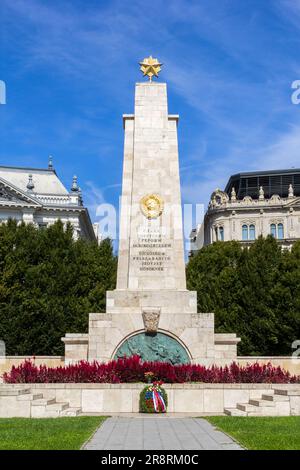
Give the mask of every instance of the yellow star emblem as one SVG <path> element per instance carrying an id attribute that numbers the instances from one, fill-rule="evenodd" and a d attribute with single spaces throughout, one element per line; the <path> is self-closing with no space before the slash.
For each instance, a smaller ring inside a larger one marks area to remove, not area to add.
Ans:
<path id="1" fill-rule="evenodd" d="M 160 72 L 162 64 L 158 62 L 159 61 L 155 58 L 151 58 L 153 57 L 151 56 L 147 58 L 144 58 L 143 62 L 140 62 L 140 69 L 143 73 L 144 76 L 148 76 L 151 83 L 152 80 L 153 75 L 154 76 L 158 77 L 158 73 Z"/>

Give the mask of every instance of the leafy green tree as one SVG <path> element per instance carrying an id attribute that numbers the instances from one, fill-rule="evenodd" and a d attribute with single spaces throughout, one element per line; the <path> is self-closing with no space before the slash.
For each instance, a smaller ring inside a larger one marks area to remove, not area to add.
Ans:
<path id="1" fill-rule="evenodd" d="M 198 311 L 206 312 L 211 311 L 215 312 L 216 332 L 236 332 L 242 340 L 239 346 L 239 354 L 248 355 L 269 355 L 292 354 L 291 343 L 300 338 L 300 242 L 296 243 L 291 251 L 281 250 L 275 239 L 270 236 L 264 239 L 259 237 L 247 250 L 236 242 L 218 242 L 203 248 L 189 260 L 187 267 L 187 278 L 188 288 L 198 292 Z"/>
<path id="2" fill-rule="evenodd" d="M 273 237 L 270 236 L 265 239 L 260 238 L 248 249 L 243 250 L 243 255 L 239 269 L 239 277 L 241 281 L 241 286 L 239 298 L 239 305 L 241 309 L 239 332 L 242 340 L 240 347 L 241 354 L 262 355 L 266 355 L 275 353 L 278 343 L 278 319 L 276 316 L 274 308 L 273 292 L 280 273 L 279 268 L 282 254 L 281 250 L 276 241 Z"/>
<path id="3" fill-rule="evenodd" d="M 29 354 L 42 355 L 63 354 L 63 344 L 60 339 L 67 332 L 88 332 L 88 312 L 105 312 L 105 291 L 115 288 L 116 262 L 110 240 L 104 240 L 100 245 L 82 240 L 74 241 L 72 228 L 69 224 L 64 230 L 63 224 L 58 222 L 44 230 L 40 230 L 31 225 L 18 225 L 13 220 L 0 226 L 0 338 L 5 341 L 8 354 L 24 355 Z"/>
<path id="4" fill-rule="evenodd" d="M 281 265 L 279 269 L 280 273 L 278 281 L 274 287 L 273 292 L 273 302 L 275 314 L 278 319 L 278 347 L 276 348 L 277 354 L 284 354 L 292 352 L 291 346 L 294 341 L 300 339 L 300 240 L 293 245 L 292 252 L 285 250 L 282 255 Z"/>

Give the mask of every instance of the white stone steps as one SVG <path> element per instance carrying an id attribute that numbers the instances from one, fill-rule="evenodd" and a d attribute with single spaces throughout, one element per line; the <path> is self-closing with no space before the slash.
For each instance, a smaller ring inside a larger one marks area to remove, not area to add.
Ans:
<path id="1" fill-rule="evenodd" d="M 57 402 L 55 397 L 52 396 L 45 398 L 43 393 L 37 393 L 26 387 L 4 387 L 0 387 L 0 397 L 15 397 L 14 399 L 20 402 L 24 402 L 24 406 L 29 406 L 29 413 L 32 418 L 54 418 L 71 416 L 74 417 L 79 415 L 83 410 L 79 407 L 74 407 L 70 406 L 69 402 Z"/>
<path id="2" fill-rule="evenodd" d="M 70 408 L 69 403 L 55 403 L 50 405 L 44 406 L 37 406 L 32 409 L 32 417 L 41 418 L 49 418 L 70 417 L 74 417 L 78 416 L 81 412 L 81 408 L 71 407 Z"/>
<path id="3" fill-rule="evenodd" d="M 262 396 L 262 400 L 266 401 L 277 402 L 282 402 L 289 401 L 289 397 L 286 395 L 281 395 L 263 394 Z"/>
<path id="4" fill-rule="evenodd" d="M 269 400 L 265 400 L 262 398 L 260 399 L 251 399 L 249 400 L 249 404 L 257 407 L 265 407 L 263 406 L 270 407 L 274 407 L 275 405 L 273 401 Z"/>
<path id="5" fill-rule="evenodd" d="M 34 407 L 32 410 L 31 417 L 34 418 L 56 418 L 60 417 L 60 411 L 56 410 L 50 411 L 45 410 L 45 408 L 41 410 L 38 410 L 39 407 Z M 37 410 L 39 411 L 36 411 Z"/>
<path id="6" fill-rule="evenodd" d="M 237 405 L 237 409 L 238 409 L 245 412 L 255 411 L 259 408 L 255 406 L 248 403 L 238 403 Z"/>
<path id="7" fill-rule="evenodd" d="M 288 396 L 300 396 L 300 390 L 298 389 L 293 389 L 295 390 L 289 389 L 275 389 L 274 392 L 275 395 Z"/>
<path id="8" fill-rule="evenodd" d="M 31 405 L 34 406 L 45 406 L 50 405 L 56 403 L 56 402 L 55 398 L 40 398 L 42 399 L 37 399 L 32 401 Z"/>
<path id="9" fill-rule="evenodd" d="M 62 411 L 70 407 L 68 402 L 56 402 L 52 404 L 48 404 L 46 407 L 46 411 Z"/>
<path id="10" fill-rule="evenodd" d="M 262 394 L 261 398 L 253 398 L 249 399 L 248 403 L 237 403 L 236 408 L 228 408 L 224 410 L 225 414 L 233 416 L 241 416 L 240 412 L 244 416 L 288 416 L 291 414 L 290 405 L 290 396 L 300 396 L 300 390 L 276 389 L 267 394 Z"/>
<path id="11" fill-rule="evenodd" d="M 41 399 L 43 398 L 43 394 L 36 394 L 28 393 L 26 394 L 17 396 L 17 401 L 29 401 Z"/>
<path id="12" fill-rule="evenodd" d="M 238 409 L 245 412 L 248 416 L 274 416 L 278 415 L 278 411 L 276 407 L 274 406 L 259 406 L 253 405 L 249 403 L 242 404 L 238 403 L 240 404 L 237 404 L 237 409 Z"/>
<path id="13" fill-rule="evenodd" d="M 247 412 L 247 416 L 250 417 L 264 417 L 278 416 L 278 414 L 275 409 L 266 407 L 267 408 L 257 408 L 256 410 L 250 411 Z"/>
<path id="14" fill-rule="evenodd" d="M 81 413 L 82 409 L 78 407 L 68 407 L 60 412 L 60 415 L 61 417 L 66 416 L 77 416 Z"/>
<path id="15" fill-rule="evenodd" d="M 247 412 L 240 410 L 236 408 L 225 408 L 224 411 L 225 414 L 229 416 L 247 416 Z"/>

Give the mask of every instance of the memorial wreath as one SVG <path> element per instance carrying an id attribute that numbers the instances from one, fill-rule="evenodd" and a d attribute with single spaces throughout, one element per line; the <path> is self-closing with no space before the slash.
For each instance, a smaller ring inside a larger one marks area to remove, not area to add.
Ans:
<path id="1" fill-rule="evenodd" d="M 167 393 L 162 387 L 162 382 L 160 381 L 158 382 L 154 382 L 148 385 L 144 388 L 140 394 L 140 412 L 145 413 L 165 413 L 167 409 L 168 401 Z"/>

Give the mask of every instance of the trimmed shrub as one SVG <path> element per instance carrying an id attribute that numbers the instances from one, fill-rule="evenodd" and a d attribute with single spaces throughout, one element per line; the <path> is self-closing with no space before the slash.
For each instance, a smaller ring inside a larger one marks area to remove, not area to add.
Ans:
<path id="1" fill-rule="evenodd" d="M 208 383 L 300 383 L 300 376 L 292 375 L 280 367 L 275 367 L 270 363 L 263 365 L 256 363 L 243 366 L 233 363 L 224 367 L 213 366 L 209 367 L 193 364 L 172 365 L 168 363 L 158 362 L 142 362 L 139 356 L 134 356 L 113 360 L 107 363 L 89 362 L 84 361 L 62 367 L 48 367 L 44 365 L 36 366 L 33 361 L 27 360 L 18 366 L 13 366 L 10 372 L 2 374 L 5 383 L 124 383 L 147 382 L 147 372 L 151 371 L 153 375 L 153 380 L 168 383 L 201 382 Z"/>

